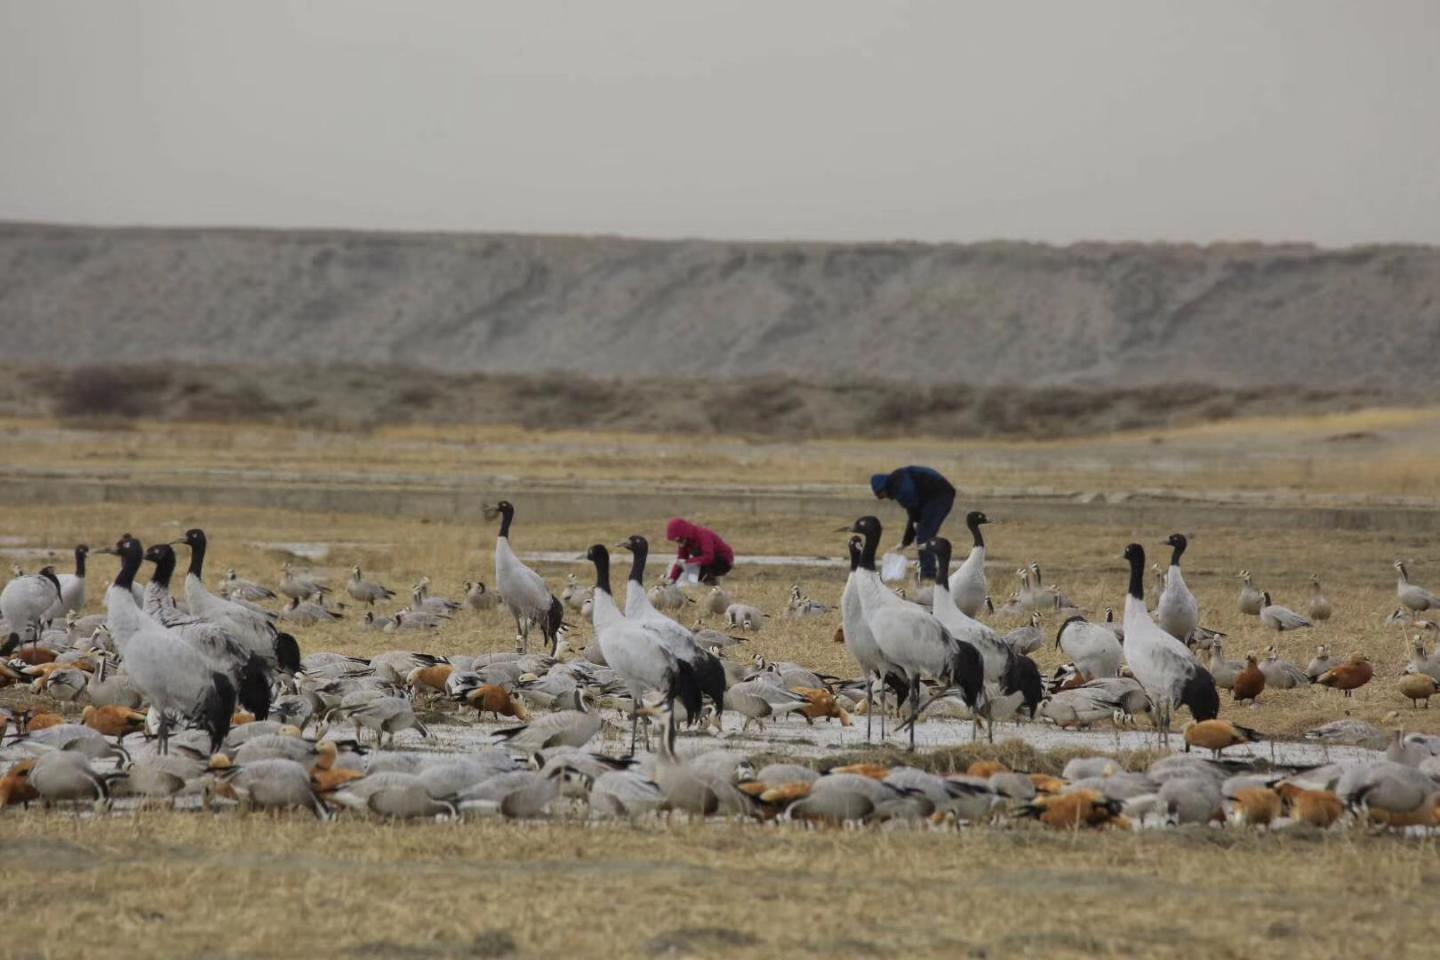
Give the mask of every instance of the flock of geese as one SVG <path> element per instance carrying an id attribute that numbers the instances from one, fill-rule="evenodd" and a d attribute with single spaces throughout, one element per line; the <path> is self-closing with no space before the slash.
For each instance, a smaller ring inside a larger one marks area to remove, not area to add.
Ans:
<path id="1" fill-rule="evenodd" d="M 306 811 L 322 819 L 349 812 L 386 818 L 692 815 L 841 823 L 900 820 L 935 824 L 1033 818 L 1056 828 L 1211 823 L 1328 826 L 1350 820 L 1396 827 L 1440 827 L 1440 736 L 1388 734 L 1349 718 L 1312 730 L 1313 739 L 1370 746 L 1377 752 L 1319 766 L 1259 767 L 1222 752 L 1261 739 L 1255 731 L 1220 716 L 1224 689 L 1234 704 L 1254 703 L 1265 691 L 1318 684 L 1350 695 L 1375 675 L 1364 655 L 1333 658 L 1323 644 L 1305 669 L 1279 659 L 1275 648 L 1239 663 L 1224 659 L 1223 635 L 1201 625 L 1201 607 L 1183 579 L 1184 535 L 1168 537 L 1169 567 L 1156 578 L 1153 610 L 1146 602 L 1147 552 L 1136 542 L 1122 551 L 1130 569 L 1122 619 L 1091 622 L 1031 564 L 1009 604 L 1032 619 L 1006 634 L 978 619 L 994 611 L 987 582 L 982 511 L 966 515 L 973 546 L 952 573 L 952 544 L 939 536 L 923 545 L 938 573 L 907 600 L 876 571 L 881 521 L 866 515 L 845 526 L 850 571 L 835 609 L 793 589 L 785 617 L 840 615 L 837 633 L 858 672 L 845 679 L 737 653 L 767 616 L 715 586 L 702 602 L 727 628 L 686 627 L 672 615 L 694 601 L 676 586 L 645 587 L 649 545 L 642 535 L 586 549 L 594 584 L 570 580 L 559 597 L 510 545 L 515 506 L 503 500 L 484 514 L 498 520 L 493 591 L 472 581 L 462 602 L 430 595 L 425 577 L 411 590 L 411 603 L 377 627 L 391 632 L 426 629 L 464 610 L 505 612 L 515 625 L 514 651 L 448 658 L 400 648 L 367 658 L 302 649 L 290 629 L 334 618 L 325 581 L 285 566 L 277 590 L 289 599 L 279 611 L 264 607 L 278 593 L 229 571 L 213 592 L 203 578 L 209 539 L 198 527 L 173 543 L 143 544 L 127 532 L 102 551 L 120 563 L 99 614 L 83 615 L 88 547 L 75 548 L 75 573 L 18 575 L 0 591 L 0 685 L 27 685 L 41 707 L 0 713 L 0 806 L 37 802 L 108 809 L 116 798 Z M 859 763 L 822 770 L 791 762 L 758 766 L 736 749 L 676 750 L 682 724 L 721 731 L 726 712 L 739 717 L 739 731 L 792 715 L 808 724 L 865 717 L 865 742 L 899 735 L 911 751 L 926 713 L 969 716 L 976 738 L 1007 719 L 1047 720 L 1065 729 L 1151 717 L 1162 745 L 1168 745 L 1176 710 L 1188 711 L 1182 750 L 1134 772 L 1103 756 L 1073 760 L 1059 777 L 1011 770 L 991 761 L 946 777 L 906 764 Z M 448 701 L 503 722 L 487 746 L 461 751 L 396 749 L 396 736 L 444 739 L 424 722 Z M 1304 629 L 1334 613 L 1315 579 L 1306 616 L 1276 604 L 1242 571 L 1239 608 L 1276 632 Z M 1440 663 L 1419 638 L 1399 692 L 1420 706 L 1437 692 Z M 1054 640 L 1069 662 L 1046 678 L 1030 655 L 1046 642 L 1035 616 L 1042 608 L 1066 614 Z M 1408 624 L 1440 606 L 1397 562 L 1398 621 Z M 354 567 L 345 587 L 350 598 L 371 608 L 396 596 Z M 625 735 L 601 711 L 628 713 L 628 752 L 618 758 L 594 747 Z M 183 601 L 171 593 L 179 546 L 188 551 Z M 623 598 L 612 585 L 612 549 L 627 555 Z M 593 624 L 593 642 L 573 649 L 576 616 Z"/>

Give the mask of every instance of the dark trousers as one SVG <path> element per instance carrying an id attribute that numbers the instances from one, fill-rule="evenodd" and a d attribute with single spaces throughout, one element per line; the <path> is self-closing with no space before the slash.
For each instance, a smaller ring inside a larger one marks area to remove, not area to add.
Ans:
<path id="1" fill-rule="evenodd" d="M 953 507 L 954 494 L 925 502 L 916 525 L 916 543 L 919 548 L 938 534 L 943 523 Z M 936 571 L 934 555 L 922 549 L 920 553 L 920 572 L 922 580 L 934 579 Z"/>
<path id="2" fill-rule="evenodd" d="M 728 574 L 733 568 L 731 563 L 721 556 L 716 556 L 712 563 L 701 567 L 698 574 L 701 583 L 714 586 L 717 582 L 718 578 Z"/>

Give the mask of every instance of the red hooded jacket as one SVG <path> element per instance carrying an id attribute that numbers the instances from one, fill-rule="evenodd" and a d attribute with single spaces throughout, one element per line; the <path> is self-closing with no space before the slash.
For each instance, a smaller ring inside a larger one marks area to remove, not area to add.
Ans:
<path id="1" fill-rule="evenodd" d="M 676 560 L 704 566 L 710 565 L 717 557 L 721 557 L 733 567 L 734 555 L 732 548 L 715 532 L 680 518 L 673 518 L 667 523 L 666 536 L 668 540 L 679 541 Z M 671 581 L 677 579 L 683 571 L 681 563 L 677 562 L 670 571 Z"/>

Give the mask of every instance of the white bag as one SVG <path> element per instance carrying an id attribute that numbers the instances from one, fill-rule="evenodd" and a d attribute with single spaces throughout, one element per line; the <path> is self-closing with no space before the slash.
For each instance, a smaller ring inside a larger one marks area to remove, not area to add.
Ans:
<path id="1" fill-rule="evenodd" d="M 683 584 L 696 585 L 700 583 L 700 574 L 701 566 L 698 564 L 685 563 L 683 566 L 682 574 L 677 583 Z"/>
<path id="2" fill-rule="evenodd" d="M 899 582 L 905 579 L 908 571 L 909 561 L 904 554 L 896 552 L 888 552 L 882 557 L 881 572 L 882 579 L 886 582 Z"/>

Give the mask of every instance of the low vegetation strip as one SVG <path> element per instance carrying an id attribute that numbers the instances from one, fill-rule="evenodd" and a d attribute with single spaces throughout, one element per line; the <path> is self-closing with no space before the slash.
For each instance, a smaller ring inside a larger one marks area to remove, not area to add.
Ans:
<path id="1" fill-rule="evenodd" d="M 939 438 L 1064 438 L 1219 421 L 1258 415 L 1317 414 L 1415 402 L 1415 397 L 1371 388 L 1291 387 L 1222 388 L 1198 383 L 1111 389 L 1095 387 L 987 387 L 964 384 L 927 385 L 877 380 L 752 377 L 727 379 L 587 378 L 569 374 L 445 374 L 405 367 L 190 366 L 167 364 L 54 368 L 27 366 L 0 367 L 0 417 L 58 417 L 73 423 L 115 426 L 139 419 L 202 422 L 266 422 L 331 429 L 363 429 L 412 424 L 506 425 L 532 429 L 596 429 L 632 433 L 723 435 L 776 439 L 920 436 Z"/>

